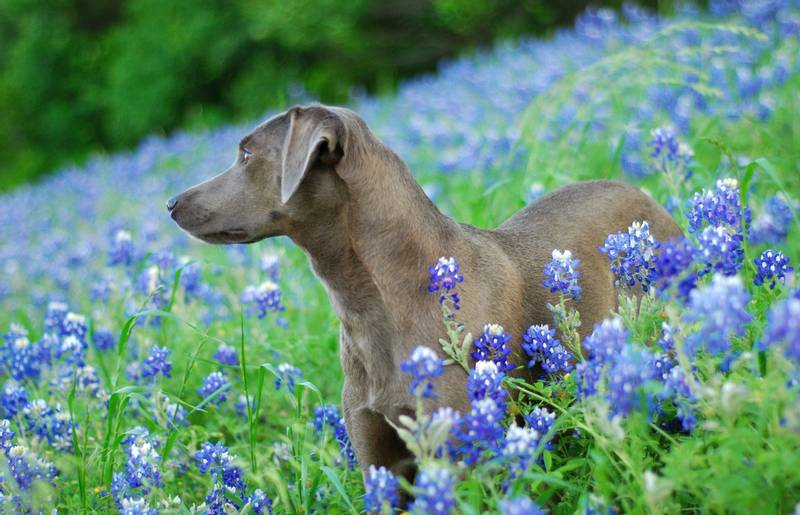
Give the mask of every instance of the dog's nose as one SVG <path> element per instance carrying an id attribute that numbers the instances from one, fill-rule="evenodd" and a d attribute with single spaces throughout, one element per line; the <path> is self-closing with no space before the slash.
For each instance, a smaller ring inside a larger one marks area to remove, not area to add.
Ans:
<path id="1" fill-rule="evenodd" d="M 178 203 L 178 196 L 174 196 L 167 200 L 166 206 L 169 212 L 171 212 L 175 207 Z"/>

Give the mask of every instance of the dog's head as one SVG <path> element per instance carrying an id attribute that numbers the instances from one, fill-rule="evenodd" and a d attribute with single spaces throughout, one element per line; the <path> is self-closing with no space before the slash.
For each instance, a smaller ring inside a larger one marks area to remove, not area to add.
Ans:
<path id="1" fill-rule="evenodd" d="M 263 123 L 240 141 L 235 162 L 218 176 L 190 188 L 166 202 L 170 214 L 180 227 L 193 236 L 206 242 L 217 244 L 254 242 L 272 236 L 288 234 L 293 225 L 315 217 L 328 215 L 346 200 L 346 191 L 335 170 L 348 153 L 348 141 L 363 125 L 355 114 L 345 109 L 314 105 L 307 107 L 295 107 Z"/>

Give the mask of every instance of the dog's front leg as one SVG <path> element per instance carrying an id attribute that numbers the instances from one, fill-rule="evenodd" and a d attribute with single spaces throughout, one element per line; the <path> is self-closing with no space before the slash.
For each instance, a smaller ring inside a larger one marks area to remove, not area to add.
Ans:
<path id="1" fill-rule="evenodd" d="M 413 455 L 407 448 L 393 427 L 388 423 L 383 415 L 372 410 L 363 403 L 358 402 L 357 389 L 349 386 L 346 379 L 343 394 L 343 408 L 346 427 L 351 440 L 365 480 L 367 477 L 369 466 L 373 465 L 377 467 L 384 466 L 389 469 L 396 475 L 402 475 L 413 483 L 415 471 Z"/>

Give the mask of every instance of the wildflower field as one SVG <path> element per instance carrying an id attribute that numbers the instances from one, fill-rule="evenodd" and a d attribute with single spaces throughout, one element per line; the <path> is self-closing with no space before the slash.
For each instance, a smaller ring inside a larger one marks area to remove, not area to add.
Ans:
<path id="1" fill-rule="evenodd" d="M 644 219 L 600 246 L 617 278 L 620 308 L 580 342 L 581 255 L 557 248 L 540 281 L 560 296 L 551 324 L 508 335 L 496 320 L 485 320 L 482 334 L 466 335 L 459 323 L 458 287 L 473 278 L 449 254 L 419 275 L 430 278 L 430 303 L 442 303 L 443 329 L 397 366 L 412 377 L 412 396 L 432 396 L 443 366 L 467 367 L 470 413 L 425 412 L 422 401 L 415 420 L 403 419 L 400 431 L 420 466 L 414 485 L 374 468 L 364 483 L 341 416 L 338 324 L 324 290 L 298 248 L 283 238 L 246 246 L 211 247 L 192 240 L 172 223 L 164 207 L 167 198 L 227 167 L 246 126 L 148 139 L 133 153 L 102 157 L 0 196 L 0 316 L 3 387 L 0 391 L 0 504 L 3 512 L 242 513 L 565 513 L 793 513 L 800 509 L 800 292 L 792 267 L 800 261 L 800 2 L 767 0 L 754 2 L 712 1 L 707 13 L 686 8 L 667 20 L 635 7 L 586 11 L 571 29 L 546 40 L 515 41 L 441 65 L 439 73 L 404 83 L 392 98 L 355 97 L 350 105 L 406 162 L 440 209 L 462 222 L 490 229 L 549 191 L 578 180 L 622 179 L 641 187 L 671 211 L 687 238 L 657 242 Z M 545 370 L 544 379 L 531 384 L 509 374 L 521 366 Z M 414 493 L 412 505 L 397 507 L 402 491 Z M 509 353 L 510 341 L 521 341 L 524 354 Z M 638 305 L 633 292 L 646 291 Z"/>

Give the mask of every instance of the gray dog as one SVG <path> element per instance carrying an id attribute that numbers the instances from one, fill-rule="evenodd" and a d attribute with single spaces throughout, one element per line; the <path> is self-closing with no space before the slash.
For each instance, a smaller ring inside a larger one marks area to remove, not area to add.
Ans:
<path id="1" fill-rule="evenodd" d="M 210 244 L 251 243 L 273 236 L 287 235 L 305 251 L 317 276 L 323 281 L 340 322 L 340 357 L 345 377 L 342 396 L 345 422 L 363 472 L 371 465 L 383 465 L 410 476 L 410 454 L 390 423 L 414 412 L 414 401 L 407 393 L 410 378 L 400 372 L 400 365 L 420 343 L 437 349 L 439 337 L 445 337 L 441 309 L 427 290 L 428 266 L 442 256 L 455 256 L 466 279 L 460 286 L 462 308 L 457 315 L 471 334 L 479 334 L 484 323 L 498 323 L 517 338 L 512 352 L 519 352 L 519 337 L 531 324 L 545 324 L 552 319 L 545 303 L 557 300 L 542 284 L 544 267 L 554 249 L 569 249 L 581 262 L 583 297 L 576 305 L 582 318 L 582 336 L 616 308 L 616 294 L 607 257 L 597 251 L 608 234 L 625 230 L 635 221 L 648 221 L 655 239 L 666 240 L 682 233 L 666 210 L 636 188 L 622 183 L 605 181 L 584 182 L 561 188 L 515 214 L 496 230 L 482 230 L 456 222 L 441 213 L 425 194 L 401 159 L 377 139 L 360 117 L 348 109 L 317 105 L 296 107 L 265 122 L 241 140 L 236 161 L 227 171 L 170 199 L 167 205 L 173 219 L 188 233 Z M 470 410 L 466 392 L 467 375 L 460 366 L 448 366 L 436 385 L 437 396 L 428 407 L 450 406 L 464 413 Z"/>

